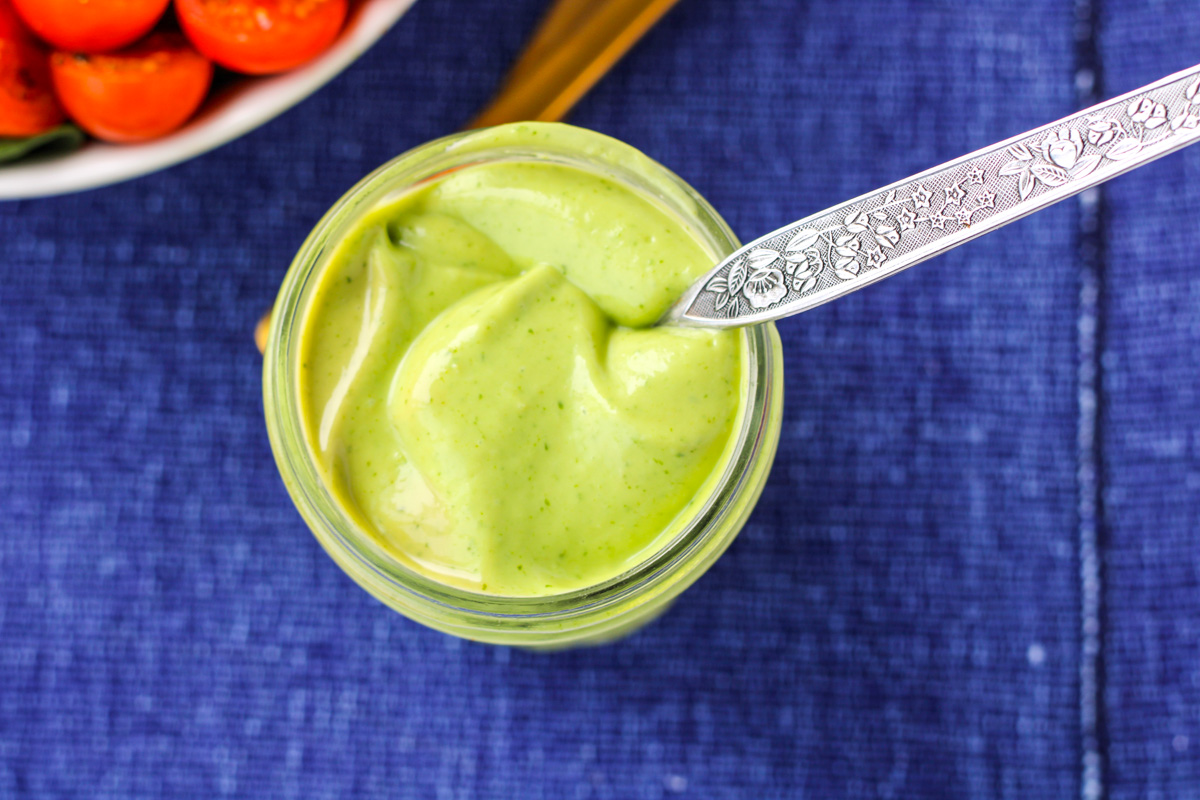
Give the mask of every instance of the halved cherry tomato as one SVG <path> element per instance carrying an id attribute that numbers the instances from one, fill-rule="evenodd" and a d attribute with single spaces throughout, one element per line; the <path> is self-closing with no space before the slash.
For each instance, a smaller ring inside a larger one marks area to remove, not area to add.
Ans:
<path id="1" fill-rule="evenodd" d="M 58 49 L 92 53 L 110 51 L 129 45 L 149 32 L 165 11 L 169 0 L 13 0 L 13 5 L 34 33 Z"/>
<path id="2" fill-rule="evenodd" d="M 62 122 L 65 116 L 53 92 L 47 53 L 31 41 L 23 38 L 0 37 L 0 137 L 25 137 L 40 134 Z"/>
<path id="3" fill-rule="evenodd" d="M 289 70 L 312 59 L 329 47 L 341 29 L 348 11 L 348 0 L 175 0 L 176 13 L 183 30 L 198 50 L 229 69 L 248 74 L 268 74 Z"/>
<path id="4" fill-rule="evenodd" d="M 73 120 L 95 137 L 114 142 L 133 142 L 155 138 L 176 129 L 189 119 L 205 98 L 213 76 L 213 67 L 210 61 L 195 51 L 181 35 L 176 33 L 156 33 L 124 50 L 109 54 L 93 55 L 56 52 L 51 56 L 51 70 L 58 97 Z"/>
<path id="5" fill-rule="evenodd" d="M 24 24 L 11 6 L 10 0 L 0 0 L 0 38 L 29 38 L 30 34 Z"/>

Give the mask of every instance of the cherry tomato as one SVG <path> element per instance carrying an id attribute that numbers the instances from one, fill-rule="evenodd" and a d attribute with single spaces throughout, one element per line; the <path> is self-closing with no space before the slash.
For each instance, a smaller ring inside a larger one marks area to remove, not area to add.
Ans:
<path id="1" fill-rule="evenodd" d="M 0 0 L 0 38 L 29 38 L 30 35 L 26 27 L 12 7 L 10 0 Z"/>
<path id="2" fill-rule="evenodd" d="M 110 51 L 129 45 L 149 32 L 161 17 L 170 0 L 12 0 L 14 6 L 34 33 L 58 49 L 92 53 Z"/>
<path id="3" fill-rule="evenodd" d="M 314 58 L 330 46 L 344 23 L 348 8 L 348 0 L 175 0 L 176 12 L 183 30 L 198 50 L 229 69 L 248 74 L 268 74 L 289 70 Z"/>
<path id="4" fill-rule="evenodd" d="M 114 142 L 135 142 L 159 137 L 179 127 L 190 118 L 205 98 L 212 79 L 213 67 L 210 61 L 195 51 L 181 35 L 176 33 L 156 33 L 124 50 L 109 54 L 93 55 L 56 52 L 51 56 L 51 70 L 57 95 L 70 116 L 84 129 L 98 138 Z"/>
<path id="5" fill-rule="evenodd" d="M 0 37 L 0 137 L 26 137 L 40 134 L 64 121 L 64 114 L 53 92 L 47 53 L 28 39 Z"/>

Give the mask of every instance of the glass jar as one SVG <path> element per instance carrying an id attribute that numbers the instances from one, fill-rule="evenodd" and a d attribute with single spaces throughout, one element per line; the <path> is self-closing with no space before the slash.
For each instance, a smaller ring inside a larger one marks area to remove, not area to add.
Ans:
<path id="1" fill-rule="evenodd" d="M 627 634 L 652 619 L 713 564 L 739 533 L 761 492 L 775 455 L 782 417 L 782 356 L 778 333 L 772 324 L 741 329 L 743 385 L 749 396 L 740 409 L 722 471 L 704 485 L 704 503 L 693 503 L 691 517 L 677 522 L 680 531 L 662 550 L 623 574 L 585 589 L 540 597 L 495 596 L 445 585 L 400 563 L 342 509 L 320 477 L 304 429 L 299 396 L 299 334 L 315 285 L 330 252 L 361 216 L 452 169 L 496 161 L 547 161 L 582 168 L 626 185 L 674 214 L 710 252 L 715 263 L 740 246 L 733 233 L 706 201 L 676 175 L 629 146 L 600 134 L 562 126 L 524 123 L 520 146 L 490 130 L 456 134 L 422 145 L 392 160 L 362 180 L 331 208 L 308 237 L 286 275 L 273 314 L 264 367 L 264 399 L 267 427 L 279 471 L 297 508 L 326 551 L 361 586 L 389 607 L 434 629 L 472 640 L 537 648 L 565 647 L 603 642 Z"/>

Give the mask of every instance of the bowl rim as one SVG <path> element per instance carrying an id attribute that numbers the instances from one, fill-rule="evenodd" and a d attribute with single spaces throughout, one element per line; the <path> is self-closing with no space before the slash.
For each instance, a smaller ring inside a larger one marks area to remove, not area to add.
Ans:
<path id="1" fill-rule="evenodd" d="M 91 141 L 73 153 L 0 166 L 0 200 L 45 197 L 102 187 L 156 172 L 215 149 L 263 125 L 305 99 L 342 72 L 390 30 L 416 0 L 364 0 L 354 5 L 339 37 L 327 51 L 309 64 L 279 75 L 243 78 L 209 96 L 199 114 L 177 131 L 159 139 L 136 145 L 116 145 Z"/>

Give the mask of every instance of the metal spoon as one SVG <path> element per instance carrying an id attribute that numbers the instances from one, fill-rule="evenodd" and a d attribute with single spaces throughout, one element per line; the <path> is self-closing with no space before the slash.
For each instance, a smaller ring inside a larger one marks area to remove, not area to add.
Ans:
<path id="1" fill-rule="evenodd" d="M 659 323 L 701 327 L 733 327 L 776 320 L 797 314 L 858 290 L 1048 206 L 1200 140 L 1200 65 L 1065 118 L 983 149 L 793 223 L 744 246 L 692 285 Z"/>

